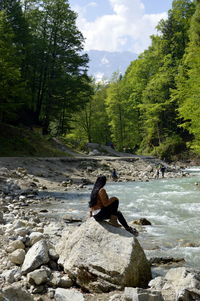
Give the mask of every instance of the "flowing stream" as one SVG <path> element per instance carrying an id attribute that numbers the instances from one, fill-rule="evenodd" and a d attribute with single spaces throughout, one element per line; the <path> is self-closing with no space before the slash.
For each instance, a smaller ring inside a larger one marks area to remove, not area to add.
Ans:
<path id="1" fill-rule="evenodd" d="M 153 225 L 147 226 L 141 228 L 140 236 L 138 238 L 145 251 L 147 257 L 165 257 L 184 258 L 186 262 L 185 266 L 194 267 L 200 270 L 200 185 L 196 185 L 200 180 L 200 169 L 196 168 L 191 170 L 192 174 L 191 177 L 186 177 L 178 178 L 153 180 L 148 182 L 109 183 L 105 186 L 109 196 L 117 196 L 120 200 L 120 209 L 126 218 L 130 223 L 135 220 L 142 218 L 148 219 Z M 53 215 L 61 216 L 68 214 L 78 217 L 86 217 L 88 209 L 88 201 L 92 186 L 85 191 L 68 192 L 60 193 L 58 191 L 50 194 L 63 201 L 51 204 L 49 209 L 53 210 Z"/>

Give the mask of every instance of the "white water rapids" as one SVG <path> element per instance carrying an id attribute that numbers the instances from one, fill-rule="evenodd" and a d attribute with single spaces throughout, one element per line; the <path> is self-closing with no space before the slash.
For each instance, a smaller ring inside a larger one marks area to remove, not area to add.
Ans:
<path id="1" fill-rule="evenodd" d="M 192 176 L 172 179 L 165 179 L 152 180 L 148 182 L 108 183 L 105 187 L 109 196 L 117 196 L 120 200 L 120 209 L 123 213 L 125 217 L 130 223 L 135 220 L 142 218 L 148 219 L 153 225 L 143 227 L 138 238 L 145 251 L 147 257 L 165 257 L 184 258 L 186 262 L 186 266 L 194 267 L 200 270 L 200 185 L 195 184 L 200 181 L 200 168 L 195 168 Z M 87 191 L 80 190 L 75 192 L 53 193 L 56 198 L 62 199 L 63 203 L 56 203 L 49 207 L 53 212 L 59 216 L 66 214 L 73 215 L 77 217 L 85 217 L 87 214 L 89 197 L 92 186 L 90 186 Z"/>

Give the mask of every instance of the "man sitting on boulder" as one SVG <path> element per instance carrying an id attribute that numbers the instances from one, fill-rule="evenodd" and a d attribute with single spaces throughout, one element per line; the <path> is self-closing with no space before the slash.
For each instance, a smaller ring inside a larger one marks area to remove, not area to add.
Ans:
<path id="1" fill-rule="evenodd" d="M 110 222 L 115 226 L 120 226 L 117 221 L 121 222 L 120 223 L 127 231 L 136 236 L 138 235 L 138 231 L 134 228 L 130 227 L 127 223 L 122 213 L 118 210 L 119 202 L 118 198 L 114 197 L 109 198 L 106 191 L 103 187 L 105 186 L 106 182 L 106 178 L 105 176 L 102 176 L 98 177 L 94 185 L 93 189 L 91 193 L 89 205 L 90 209 L 90 216 L 93 216 L 96 221 L 99 222 L 110 218 Z"/>

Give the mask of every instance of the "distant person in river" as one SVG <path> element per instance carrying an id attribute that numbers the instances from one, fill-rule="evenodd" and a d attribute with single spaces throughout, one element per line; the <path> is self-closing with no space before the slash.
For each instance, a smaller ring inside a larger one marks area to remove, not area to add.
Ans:
<path id="1" fill-rule="evenodd" d="M 162 177 L 163 179 L 164 177 L 164 175 L 166 170 L 165 166 L 161 166 L 160 170 Z"/>
<path id="2" fill-rule="evenodd" d="M 112 174 L 111 174 L 113 181 L 115 181 L 119 178 L 118 177 L 115 167 L 112 171 Z"/>
<path id="3" fill-rule="evenodd" d="M 106 191 L 104 187 L 106 183 L 106 177 L 104 176 L 99 176 L 96 181 L 92 190 L 89 203 L 90 211 L 90 216 L 92 217 L 98 222 L 109 219 L 109 223 L 113 225 L 118 227 L 122 225 L 126 230 L 135 236 L 139 235 L 138 234 L 138 231 L 134 228 L 130 227 L 127 223 L 122 213 L 118 210 L 119 202 L 118 198 L 117 197 L 113 197 L 109 198 Z"/>

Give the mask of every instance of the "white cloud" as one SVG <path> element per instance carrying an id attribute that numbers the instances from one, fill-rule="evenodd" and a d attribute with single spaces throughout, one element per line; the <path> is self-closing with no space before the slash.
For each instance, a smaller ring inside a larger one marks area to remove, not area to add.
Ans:
<path id="1" fill-rule="evenodd" d="M 104 73 L 100 72 L 96 72 L 98 73 L 94 74 L 95 81 L 98 82 L 103 82 L 105 80 L 104 77 Z"/>
<path id="2" fill-rule="evenodd" d="M 99 5 L 95 2 L 91 2 L 86 6 L 91 7 L 97 7 Z"/>
<path id="3" fill-rule="evenodd" d="M 141 0 L 109 0 L 113 10 L 113 14 L 104 15 L 95 19 L 94 21 L 90 22 L 86 19 L 85 15 L 87 8 L 75 7 L 75 9 L 78 13 L 77 25 L 79 29 L 83 34 L 86 39 L 85 44 L 85 50 L 95 50 L 118 51 L 131 51 L 136 53 L 140 53 L 150 45 L 150 35 L 156 33 L 155 28 L 160 19 L 168 17 L 166 13 L 156 14 L 145 14 L 145 8 Z M 97 2 L 89 2 L 94 4 Z"/>

